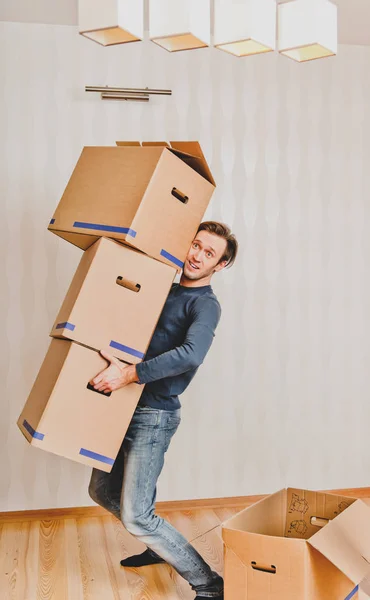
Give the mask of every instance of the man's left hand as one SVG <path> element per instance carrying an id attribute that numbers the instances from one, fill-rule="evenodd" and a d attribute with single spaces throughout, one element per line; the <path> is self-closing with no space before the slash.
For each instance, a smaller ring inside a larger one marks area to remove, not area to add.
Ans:
<path id="1" fill-rule="evenodd" d="M 110 366 L 101 372 L 94 378 L 89 383 L 98 391 L 106 393 L 114 391 L 138 380 L 138 378 L 135 365 L 127 365 L 127 366 L 112 355 L 101 349 L 100 353 L 103 358 L 110 362 Z"/>

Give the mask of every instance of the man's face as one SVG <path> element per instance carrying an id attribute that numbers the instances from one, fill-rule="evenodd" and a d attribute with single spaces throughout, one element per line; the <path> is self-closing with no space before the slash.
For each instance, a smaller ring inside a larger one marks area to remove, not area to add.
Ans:
<path id="1" fill-rule="evenodd" d="M 213 273 L 222 269 L 226 265 L 226 261 L 219 262 L 224 254 L 227 246 L 227 240 L 207 231 L 203 230 L 198 232 L 190 248 L 186 259 L 184 265 L 183 273 L 186 278 L 192 280 L 199 280 L 213 275 Z"/>

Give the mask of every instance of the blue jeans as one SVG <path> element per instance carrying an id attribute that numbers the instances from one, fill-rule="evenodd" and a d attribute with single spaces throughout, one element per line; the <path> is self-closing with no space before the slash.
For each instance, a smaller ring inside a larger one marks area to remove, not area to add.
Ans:
<path id="1" fill-rule="evenodd" d="M 134 414 L 111 472 L 107 473 L 93 468 L 89 489 L 89 493 L 92 499 L 122 521 L 126 529 L 135 537 L 146 544 L 151 554 L 162 558 L 187 580 L 196 593 L 209 598 L 219 596 L 223 589 L 223 579 L 215 572 L 209 566 L 195 549 L 178 531 L 162 518 L 155 514 L 156 485 L 164 463 L 164 456 L 180 423 L 180 410 L 168 411 L 146 407 L 138 406 Z"/>

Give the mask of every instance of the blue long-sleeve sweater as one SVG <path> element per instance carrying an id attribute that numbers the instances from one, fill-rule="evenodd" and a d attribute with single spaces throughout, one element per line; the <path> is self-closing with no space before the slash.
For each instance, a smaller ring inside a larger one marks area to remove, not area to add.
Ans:
<path id="1" fill-rule="evenodd" d="M 146 384 L 139 402 L 140 406 L 148 406 L 165 410 L 175 410 L 181 406 L 178 396 L 186 389 L 205 357 L 212 343 L 215 331 L 221 315 L 221 309 L 218 301 L 210 285 L 199 287 L 187 287 L 177 284 L 173 284 L 165 304 L 152 338 L 144 362 L 135 365 L 140 383 Z"/>

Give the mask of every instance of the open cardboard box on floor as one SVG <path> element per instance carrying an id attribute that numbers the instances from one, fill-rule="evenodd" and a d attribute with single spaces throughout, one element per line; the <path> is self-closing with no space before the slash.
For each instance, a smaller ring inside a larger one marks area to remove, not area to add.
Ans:
<path id="1" fill-rule="evenodd" d="M 356 597 L 359 588 L 364 587 L 362 594 L 366 593 L 366 578 L 370 571 L 370 502 L 319 492 L 288 488 L 280 491 L 247 508 L 223 523 L 222 530 L 225 554 L 225 600 L 349 600 Z"/>
<path id="2" fill-rule="evenodd" d="M 101 238 L 84 252 L 67 294 L 50 333 L 52 337 L 71 339 L 96 350 L 105 349 L 120 359 L 130 363 L 137 363 L 143 360 L 156 325 L 176 274 L 175 268 L 160 262 L 138 251 L 106 238 Z"/>
<path id="3" fill-rule="evenodd" d="M 85 250 L 101 236 L 113 238 L 132 246 L 161 261 L 181 269 L 192 240 L 202 219 L 215 188 L 215 183 L 198 142 L 154 142 L 150 143 L 128 142 L 117 142 L 117 147 L 85 147 L 79 159 L 64 193 L 49 225 L 49 229 L 61 237 Z"/>
<path id="4" fill-rule="evenodd" d="M 21 431 L 31 445 L 101 470 L 110 472 L 144 387 L 136 383 L 132 383 L 108 395 L 96 391 L 88 385 L 92 378 L 109 365 L 97 352 L 76 343 L 64 340 L 53 339 L 27 401 L 17 423 Z"/>

